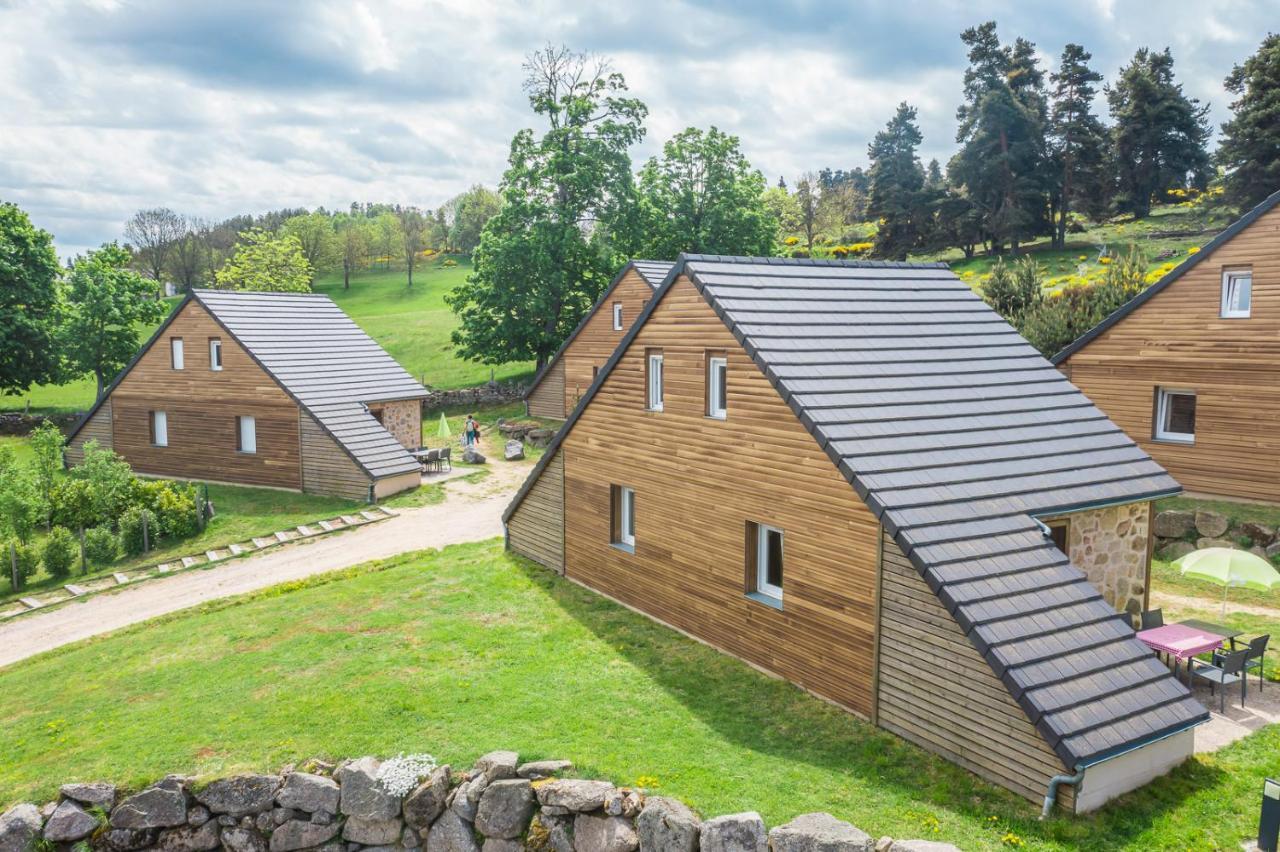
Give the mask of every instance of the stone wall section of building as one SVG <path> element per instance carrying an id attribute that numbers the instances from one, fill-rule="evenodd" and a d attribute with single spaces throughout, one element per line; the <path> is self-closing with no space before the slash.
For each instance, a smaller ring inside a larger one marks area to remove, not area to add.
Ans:
<path id="1" fill-rule="evenodd" d="M 1081 512 L 1069 515 L 1068 539 L 1070 560 L 1087 574 L 1088 578 L 1117 612 L 1125 612 L 1136 618 L 1146 606 L 1149 572 L 1149 543 L 1150 503 L 1133 503 Z"/>
<path id="2" fill-rule="evenodd" d="M 379 418 L 385 429 L 407 449 L 417 449 L 422 445 L 421 414 L 421 405 L 419 400 L 413 399 L 368 404 L 370 412 Z"/>

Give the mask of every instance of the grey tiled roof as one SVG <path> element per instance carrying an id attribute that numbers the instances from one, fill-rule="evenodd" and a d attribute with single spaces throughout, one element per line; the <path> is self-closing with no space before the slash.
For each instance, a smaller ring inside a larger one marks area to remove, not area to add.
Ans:
<path id="1" fill-rule="evenodd" d="M 629 266 L 634 268 L 646 282 L 655 289 L 661 285 L 673 266 L 674 262 L 638 259 L 630 262 Z"/>
<path id="2" fill-rule="evenodd" d="M 1045 537 L 1035 517 L 1177 493 L 1180 486 L 944 265 L 733 258 L 684 255 L 669 280 L 686 273 L 831 459 L 879 519 L 1064 763 L 1073 768 L 1208 718 L 1207 712 L 1134 635 L 1132 627 L 1107 604 L 1081 571 Z M 643 323 L 645 313 L 556 438 L 561 442 Z"/>
<path id="3" fill-rule="evenodd" d="M 419 470 L 420 466 L 397 440 L 368 412 L 365 403 L 424 398 L 429 392 L 395 361 L 325 294 L 263 293 L 215 290 L 195 290 L 192 297 L 209 311 L 271 376 L 337 440 L 366 472 L 376 479 Z"/>

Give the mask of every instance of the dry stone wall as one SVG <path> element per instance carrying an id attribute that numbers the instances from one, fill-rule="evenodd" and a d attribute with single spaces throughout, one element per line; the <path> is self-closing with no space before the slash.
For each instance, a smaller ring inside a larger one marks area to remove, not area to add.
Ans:
<path id="1" fill-rule="evenodd" d="M 416 449 L 422 445 L 422 431 L 421 406 L 418 399 L 369 404 L 369 411 L 379 418 L 384 428 L 403 446 L 409 449 Z"/>
<path id="2" fill-rule="evenodd" d="M 1069 557 L 1074 564 L 1083 570 L 1090 581 L 1116 610 L 1137 617 L 1145 607 L 1147 588 L 1150 509 L 1148 503 L 1133 503 L 1071 514 L 1069 518 L 1068 537 Z"/>
<path id="3" fill-rule="evenodd" d="M 957 848 L 937 841 L 876 839 L 849 823 L 823 813 L 803 815 L 770 831 L 758 813 L 744 812 L 704 820 L 682 802 L 601 781 L 576 778 L 568 761 L 521 762 L 514 751 L 486 753 L 465 773 L 404 758 L 384 762 L 367 756 L 333 766 L 316 761 L 272 775 L 246 774 L 204 783 L 173 774 L 137 792 L 122 791 L 107 782 L 63 784 L 58 798 L 42 807 L 29 803 L 15 805 L 0 816 L 0 852 L 89 849 L 105 852 L 299 852 L 608 852 L 952 852 Z"/>

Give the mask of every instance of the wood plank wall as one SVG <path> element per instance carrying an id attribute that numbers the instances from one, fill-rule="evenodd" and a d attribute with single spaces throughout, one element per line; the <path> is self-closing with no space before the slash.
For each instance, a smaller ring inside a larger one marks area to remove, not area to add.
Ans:
<path id="1" fill-rule="evenodd" d="M 371 478 L 322 428 L 312 416 L 304 412 L 300 417 L 301 463 L 302 490 L 311 493 L 324 494 L 358 500 L 368 500 Z"/>
<path id="2" fill-rule="evenodd" d="M 559 573 L 564 574 L 564 474 L 563 451 L 558 449 L 507 524 L 508 545 L 512 550 L 537 562 Z"/>
<path id="3" fill-rule="evenodd" d="M 139 473 L 289 488 L 301 488 L 298 406 L 196 302 L 189 302 L 151 349 L 144 354 L 111 394 L 113 446 Z M 257 453 L 249 454 L 237 452 L 236 416 L 249 415 L 256 417 Z M 149 411 L 160 410 L 167 412 L 169 445 L 161 448 L 151 445 Z M 182 370 L 171 369 L 171 339 L 175 336 L 184 338 L 185 366 Z M 223 370 L 211 371 L 208 340 L 216 337 L 222 340 Z"/>
<path id="4" fill-rule="evenodd" d="M 1269 211 L 1210 256 L 1072 356 L 1062 366 L 1068 377 L 1189 491 L 1280 502 L 1280 387 L 1275 380 L 1280 369 L 1280 210 Z M 1193 388 L 1197 393 L 1196 437 L 1194 446 L 1153 440 L 1155 387 Z M 1224 269 L 1252 269 L 1252 315 L 1245 319 L 1220 319 L 1221 282 Z"/>
<path id="5" fill-rule="evenodd" d="M 68 464 L 73 466 L 82 463 L 84 459 L 84 446 L 88 441 L 95 440 L 104 449 L 113 449 L 112 416 L 112 400 L 108 397 L 90 419 L 67 445 L 65 452 L 65 457 Z"/>
<path id="6" fill-rule="evenodd" d="M 565 365 L 565 412 L 571 412 L 590 387 L 595 378 L 594 370 L 603 367 L 641 313 L 644 304 L 654 296 L 654 289 L 632 268 L 620 280 L 591 316 L 561 357 Z M 622 330 L 613 330 L 613 306 L 617 302 L 623 307 Z"/>
<path id="7" fill-rule="evenodd" d="M 872 679 L 879 524 L 692 285 L 683 277 L 673 285 L 562 445 L 565 485 L 566 575 L 867 717 L 873 712 Z M 785 531 L 784 608 L 780 611 L 746 597 L 746 523 L 763 522 Z M 610 546 L 610 485 L 628 485 L 636 491 L 637 541 L 634 554 Z M 705 358 L 708 350 L 721 350 L 728 355 L 728 418 L 722 421 L 705 417 Z M 646 348 L 662 348 L 665 356 L 665 411 L 645 411 L 643 354 Z"/>
<path id="8" fill-rule="evenodd" d="M 979 776 L 1037 802 L 1043 800 L 1050 777 L 1067 770 L 950 615 L 892 539 L 885 534 L 882 553 L 878 702 L 877 720 L 881 726 L 972 771 Z M 1072 788 L 1060 787 L 1059 800 L 1068 811 L 1072 808 Z"/>
<path id="9" fill-rule="evenodd" d="M 565 407 L 565 364 L 563 359 L 557 359 L 538 384 L 529 394 L 526 400 L 526 411 L 530 416 L 554 419 L 564 419 L 568 416 Z"/>

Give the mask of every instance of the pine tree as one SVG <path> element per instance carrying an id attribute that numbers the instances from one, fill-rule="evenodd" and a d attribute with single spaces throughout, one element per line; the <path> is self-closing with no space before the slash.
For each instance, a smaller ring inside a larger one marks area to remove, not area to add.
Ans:
<path id="1" fill-rule="evenodd" d="M 1208 107 L 1185 95 L 1173 75 L 1173 57 L 1169 49 L 1157 53 L 1142 47 L 1129 64 L 1123 67 L 1115 84 L 1105 88 L 1114 124 L 1112 154 L 1118 183 L 1117 208 L 1140 219 L 1149 215 L 1154 197 L 1188 185 L 1204 188 L 1208 180 L 1209 159 L 1206 148 L 1209 131 L 1206 115 Z"/>
<path id="2" fill-rule="evenodd" d="M 1222 125 L 1223 137 L 1217 152 L 1217 162 L 1226 170 L 1225 193 L 1226 200 L 1242 209 L 1254 206 L 1280 187 L 1280 34 L 1269 34 L 1256 53 L 1240 65 L 1235 66 L 1225 82 L 1225 88 L 1238 97 L 1231 105 L 1233 117 Z"/>
<path id="3" fill-rule="evenodd" d="M 1049 136 L 1056 177 L 1053 205 L 1056 216 L 1053 243 L 1054 248 L 1064 248 L 1068 216 L 1071 211 L 1083 212 L 1095 220 L 1101 218 L 1106 208 L 1106 130 L 1091 108 L 1097 90 L 1095 84 L 1102 80 L 1102 75 L 1089 68 L 1090 53 L 1078 44 L 1067 44 L 1063 51 L 1058 70 L 1051 75 L 1053 86 Z"/>
<path id="4" fill-rule="evenodd" d="M 880 222 L 875 241 L 874 253 L 880 257 L 905 260 L 908 252 L 918 246 L 921 240 L 923 223 L 922 196 L 925 174 L 916 152 L 923 139 L 916 122 L 917 111 L 903 101 L 884 130 L 877 133 L 868 150 L 870 162 L 870 194 L 866 212 Z"/>

